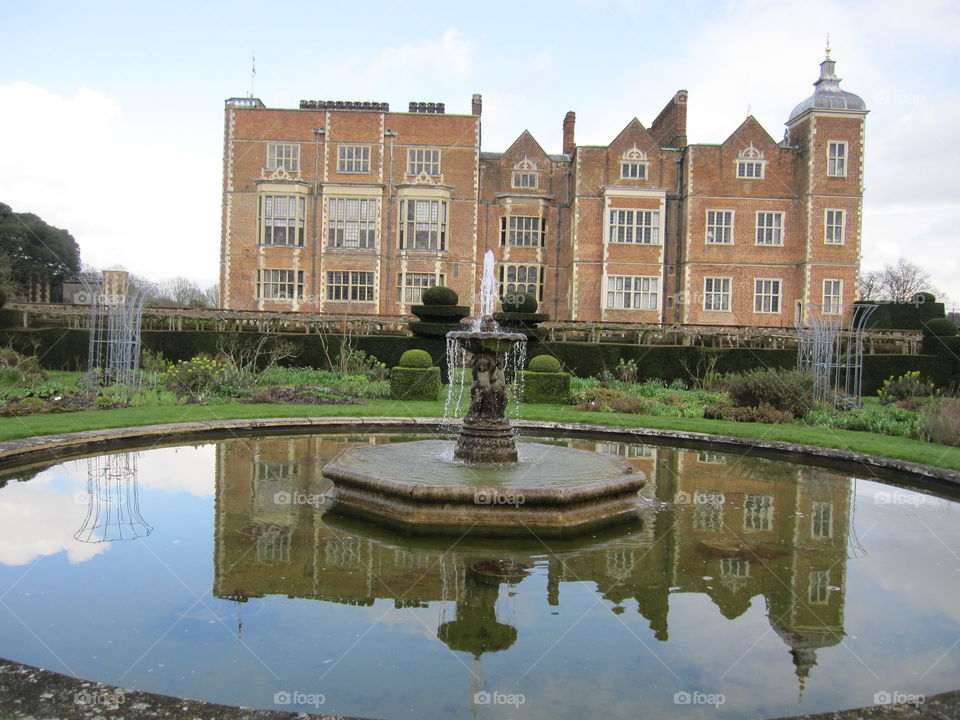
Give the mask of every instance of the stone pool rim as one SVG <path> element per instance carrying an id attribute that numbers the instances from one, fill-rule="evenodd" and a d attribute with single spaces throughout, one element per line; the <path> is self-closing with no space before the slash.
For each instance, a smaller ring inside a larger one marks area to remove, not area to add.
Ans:
<path id="1" fill-rule="evenodd" d="M 375 417 L 310 417 L 209 420 L 101 429 L 30 437 L 0 442 L 0 467 L 5 469 L 35 462 L 60 461 L 102 450 L 142 448 L 144 441 L 154 441 L 153 446 L 189 443 L 194 440 L 239 435 L 323 431 L 329 432 L 380 429 L 386 432 L 435 433 L 451 428 L 449 422 L 441 418 L 379 416 Z M 759 451 L 764 454 L 810 460 L 825 466 L 861 466 L 885 473 L 890 480 L 893 473 L 897 479 L 919 481 L 940 489 L 960 490 L 960 471 L 946 468 L 859 452 L 798 443 L 676 430 L 547 421 L 512 420 L 514 428 L 524 434 L 568 432 L 584 436 L 611 436 L 636 442 L 672 443 L 680 446 L 703 447 L 719 450 L 745 448 Z"/>
<path id="2" fill-rule="evenodd" d="M 317 430 L 348 432 L 357 429 L 411 432 L 436 432 L 450 426 L 441 418 L 403 417 L 305 417 L 196 421 L 82 431 L 32 437 L 0 442 L 0 469 L 65 460 L 97 451 L 144 446 L 144 441 L 154 440 L 153 447 L 188 443 L 196 439 Z M 859 465 L 887 474 L 896 473 L 899 479 L 918 481 L 941 489 L 960 490 L 960 471 L 858 452 L 795 443 L 693 432 L 583 423 L 513 420 L 514 427 L 522 432 L 570 432 L 590 436 L 607 435 L 639 442 L 648 441 L 724 449 L 748 448 L 765 453 L 815 461 L 819 464 L 848 466 Z M 0 713 L 20 718 L 16 701 L 24 690 L 41 697 L 43 706 L 55 714 L 64 708 L 78 689 L 112 687 L 94 681 L 79 679 L 0 658 Z M 122 716 L 101 707 L 95 713 L 101 717 L 123 717 L 132 720 L 155 718 L 289 718 L 322 716 L 250 709 L 125 690 L 132 698 L 160 700 L 152 706 L 144 701 L 140 709 L 121 707 Z M 832 718 L 854 720 L 861 718 L 913 718 L 918 708 L 907 705 L 854 708 L 819 714 L 790 716 L 794 718 Z M 950 712 L 960 710 L 960 689 L 928 697 L 926 708 L 936 707 Z M 42 712 L 29 717 L 43 718 L 48 713 Z M 72 710 L 80 710 L 73 702 Z"/>

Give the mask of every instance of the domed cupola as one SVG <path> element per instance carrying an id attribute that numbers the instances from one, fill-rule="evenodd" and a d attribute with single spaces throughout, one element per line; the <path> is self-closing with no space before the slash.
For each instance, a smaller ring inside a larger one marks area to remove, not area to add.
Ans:
<path id="1" fill-rule="evenodd" d="M 828 48 L 825 60 L 820 65 L 821 70 L 819 79 L 814 83 L 815 92 L 809 97 L 794 108 L 787 122 L 788 126 L 808 111 L 822 110 L 826 111 L 860 113 L 864 114 L 868 112 L 864 100 L 855 94 L 841 89 L 839 85 L 841 79 L 835 75 L 835 67 L 836 61 L 831 59 Z"/>

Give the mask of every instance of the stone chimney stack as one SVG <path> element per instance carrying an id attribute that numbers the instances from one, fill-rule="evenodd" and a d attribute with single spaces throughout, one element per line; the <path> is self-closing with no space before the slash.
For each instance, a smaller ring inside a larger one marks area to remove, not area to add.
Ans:
<path id="1" fill-rule="evenodd" d="M 574 136 L 576 114 L 572 111 L 568 111 L 565 116 L 563 124 L 563 153 L 572 156 L 576 147 Z"/>
<path id="2" fill-rule="evenodd" d="M 479 117 L 482 113 L 482 95 L 478 93 L 472 95 L 472 114 Z"/>

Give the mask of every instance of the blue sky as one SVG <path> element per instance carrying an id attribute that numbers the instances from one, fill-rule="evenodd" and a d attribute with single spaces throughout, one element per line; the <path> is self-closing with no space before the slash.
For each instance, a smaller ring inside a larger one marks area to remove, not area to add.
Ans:
<path id="1" fill-rule="evenodd" d="M 445 101 L 448 112 L 468 112 L 472 93 L 484 95 L 483 149 L 503 150 L 526 128 L 551 152 L 559 152 L 564 112 L 576 110 L 578 143 L 607 144 L 633 116 L 647 126 L 677 89 L 689 90 L 688 125 L 690 142 L 722 142 L 750 111 L 776 140 L 792 107 L 811 93 L 828 32 L 843 88 L 863 96 L 868 106 L 863 268 L 876 269 L 903 256 L 923 266 L 956 306 L 960 301 L 960 196 L 960 157 L 954 135 L 960 124 L 960 2 L 921 0 L 908 4 L 891 0 L 776 2 L 756 0 L 653 2 L 618 0 L 491 1 L 480 4 L 427 2 L 167 2 L 19 2 L 0 5 L 4 37 L 0 66 L 0 201 L 70 230 L 79 241 L 84 261 L 99 267 L 119 265 L 159 282 L 181 274 L 205 285 L 217 280 L 219 248 L 223 99 L 251 92 L 251 52 L 256 51 L 255 94 L 271 107 L 296 107 L 300 99 L 381 100 L 402 111 L 409 100 Z"/>

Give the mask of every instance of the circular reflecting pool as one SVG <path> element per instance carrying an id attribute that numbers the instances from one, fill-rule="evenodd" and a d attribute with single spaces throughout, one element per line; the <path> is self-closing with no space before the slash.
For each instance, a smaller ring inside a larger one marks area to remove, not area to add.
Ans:
<path id="1" fill-rule="evenodd" d="M 950 499 L 842 471 L 743 454 L 586 439 L 564 440 L 571 447 L 627 456 L 648 478 L 638 520 L 568 540 L 407 536 L 335 513 L 330 506 L 321 467 L 347 446 L 423 439 L 415 435 L 368 434 L 250 437 L 100 455 L 6 474 L 0 497 L 0 656 L 63 673 L 135 689 L 251 707 L 385 718 L 638 718 L 746 718 L 820 712 L 957 689 L 960 670 L 960 505 Z"/>

